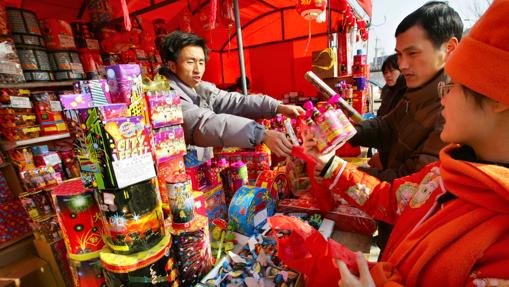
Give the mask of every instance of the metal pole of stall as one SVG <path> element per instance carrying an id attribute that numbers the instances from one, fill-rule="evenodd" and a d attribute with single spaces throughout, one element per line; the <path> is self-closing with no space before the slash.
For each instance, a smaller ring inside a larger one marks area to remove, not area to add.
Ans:
<path id="1" fill-rule="evenodd" d="M 245 66 L 244 57 L 243 46 L 242 35 L 240 19 L 240 13 L 238 0 L 234 0 L 235 17 L 236 25 L 237 40 L 238 46 L 239 60 L 241 76 L 242 90 L 244 95 L 247 95 L 247 90 L 246 77 Z"/>

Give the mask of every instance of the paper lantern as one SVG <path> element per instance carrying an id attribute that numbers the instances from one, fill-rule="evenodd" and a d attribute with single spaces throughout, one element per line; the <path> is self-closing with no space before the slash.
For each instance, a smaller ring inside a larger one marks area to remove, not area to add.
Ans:
<path id="1" fill-rule="evenodd" d="M 327 0 L 297 0 L 297 4 L 296 8 L 298 13 L 307 20 L 315 20 L 325 9 L 327 4 Z"/>

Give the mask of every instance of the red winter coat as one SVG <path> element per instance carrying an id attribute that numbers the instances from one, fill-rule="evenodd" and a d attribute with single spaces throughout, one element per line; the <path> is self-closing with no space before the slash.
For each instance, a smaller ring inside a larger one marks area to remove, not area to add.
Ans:
<path id="1" fill-rule="evenodd" d="M 429 165 L 417 173 L 394 180 L 392 184 L 381 181 L 360 171 L 351 165 L 339 166 L 324 183 L 331 187 L 333 194 L 337 194 L 363 210 L 375 218 L 395 225 L 381 262 L 370 269 L 377 286 L 498 286 L 508 286 L 509 282 L 509 169 L 498 165 L 477 163 L 455 159 L 450 154 L 460 146 L 451 145 L 440 151 L 440 161 Z M 454 198 L 442 204 L 436 200 L 446 192 Z"/>

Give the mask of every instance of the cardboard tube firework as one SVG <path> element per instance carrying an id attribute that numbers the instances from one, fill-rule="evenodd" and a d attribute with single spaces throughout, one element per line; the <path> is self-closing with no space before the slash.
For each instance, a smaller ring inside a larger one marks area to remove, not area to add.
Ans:
<path id="1" fill-rule="evenodd" d="M 329 98 L 330 98 L 337 94 L 337 93 L 324 82 L 314 73 L 311 71 L 307 71 L 304 77 L 308 81 L 323 94 Z M 361 115 L 351 106 L 343 99 L 339 96 L 339 104 L 341 108 L 353 121 L 358 122 L 364 121 Z"/>

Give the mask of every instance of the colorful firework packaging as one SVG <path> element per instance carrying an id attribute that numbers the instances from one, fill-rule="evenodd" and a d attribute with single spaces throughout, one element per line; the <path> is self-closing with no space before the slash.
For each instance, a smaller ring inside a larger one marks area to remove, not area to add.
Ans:
<path id="1" fill-rule="evenodd" d="M 234 230 L 245 235 L 250 236 L 256 233 L 257 230 L 263 227 L 267 220 L 267 218 L 273 215 L 275 211 L 275 203 L 274 198 L 267 188 L 263 188 L 252 186 L 242 186 L 236 193 L 231 202 L 229 208 L 229 219 L 230 223 L 234 228 Z"/>
<path id="2" fill-rule="evenodd" d="M 168 197 L 173 220 L 173 224 L 175 228 L 183 228 L 187 227 L 194 218 L 194 198 L 192 190 L 192 186 L 191 182 L 188 177 L 184 175 L 176 178 L 168 179 L 166 183 L 166 188 L 168 193 Z"/>
<path id="3" fill-rule="evenodd" d="M 140 66 L 135 64 L 125 64 L 121 65 L 115 65 L 106 67 L 106 74 L 110 91 L 112 103 L 125 103 L 128 107 L 129 116 L 143 116 L 145 125 L 149 123 L 149 119 L 145 105 L 145 100 L 143 94 L 143 82 L 142 82 Z"/>
<path id="4" fill-rule="evenodd" d="M 180 286 L 178 278 L 178 274 L 173 253 L 171 236 L 167 235 L 158 244 L 147 250 L 135 254 L 127 255 L 122 255 L 106 252 L 101 252 L 100 258 L 105 271 L 106 282 L 108 287 L 124 287 L 122 286 L 137 287 L 153 286 L 164 287 L 176 287 Z"/>
<path id="5" fill-rule="evenodd" d="M 185 167 L 184 163 L 183 156 L 176 156 L 171 158 L 164 162 L 157 164 L 157 177 L 159 186 L 159 190 L 163 207 L 165 218 L 169 217 L 170 210 L 169 203 L 168 194 L 166 186 L 166 179 L 178 177 L 185 174 Z"/>
<path id="6" fill-rule="evenodd" d="M 206 227 L 193 231 L 185 231 L 173 236 L 173 241 L 177 262 L 181 286 L 194 286 L 201 278 L 207 274 L 211 267 L 211 260 L 210 243 L 208 233 L 207 222 L 206 217 L 203 223 Z"/>
<path id="7" fill-rule="evenodd" d="M 207 217 L 208 217 L 210 222 L 216 219 L 220 219 L 227 220 L 227 209 L 225 196 L 224 191 L 221 185 L 216 186 L 211 188 L 205 192 L 205 197 Z"/>
<path id="8" fill-rule="evenodd" d="M 231 181 L 233 194 L 227 194 L 227 197 L 232 198 L 237 190 L 243 186 L 249 184 L 248 173 L 247 165 L 241 161 L 237 161 L 237 162 L 230 164 L 229 172 L 230 172 Z"/>
<path id="9" fill-rule="evenodd" d="M 288 270 L 278 257 L 276 242 L 273 238 L 259 235 L 258 236 L 249 238 L 248 243 L 236 254 L 232 252 L 228 252 L 228 257 L 226 257 L 196 286 L 218 286 L 222 287 L 235 286 L 257 287 L 266 286 L 283 287 L 298 286 L 302 286 L 302 280 L 300 274 L 294 271 Z"/>
<path id="10" fill-rule="evenodd" d="M 85 188 L 80 179 L 75 179 L 61 184 L 52 190 L 52 196 L 56 208 L 58 220 L 63 232 L 64 238 L 70 259 L 82 261 L 91 257 L 89 256 L 98 256 L 97 252 L 103 249 L 104 243 L 101 236 L 103 227 L 100 210 L 94 198 L 93 191 Z"/>
<path id="11" fill-rule="evenodd" d="M 177 156 L 183 156 L 186 152 L 186 145 L 184 137 L 184 129 L 180 126 L 173 126 L 169 127 L 161 128 L 153 132 L 152 137 L 153 151 L 155 158 L 157 164 L 167 161 L 171 158 Z"/>
<path id="12" fill-rule="evenodd" d="M 96 193 L 96 197 L 99 203 L 102 214 L 106 244 L 114 252 L 120 254 L 130 254 L 148 249 L 160 242 L 164 235 L 164 226 L 161 205 L 152 180 L 148 180 L 122 189 L 110 189 L 102 191 Z"/>
<path id="13" fill-rule="evenodd" d="M 150 120 L 153 128 L 158 128 L 167 126 L 171 125 L 182 124 L 183 122 L 183 116 L 180 104 L 180 97 L 173 91 L 148 91 L 146 94 L 147 103 L 149 108 Z"/>
<path id="14" fill-rule="evenodd" d="M 272 197 L 276 202 L 276 206 L 279 200 L 291 197 L 291 191 L 290 193 L 289 183 L 288 179 L 284 173 L 270 170 L 266 171 L 263 171 L 259 176 L 256 181 L 255 185 L 262 188 L 267 188 Z"/>
<path id="15" fill-rule="evenodd" d="M 106 287 L 106 283 L 105 278 L 103 274 L 103 268 L 100 261 L 98 257 L 85 261 L 80 261 L 70 260 L 71 273 L 72 273 L 74 284 L 77 287 Z M 99 256 L 99 254 L 96 255 Z"/>

